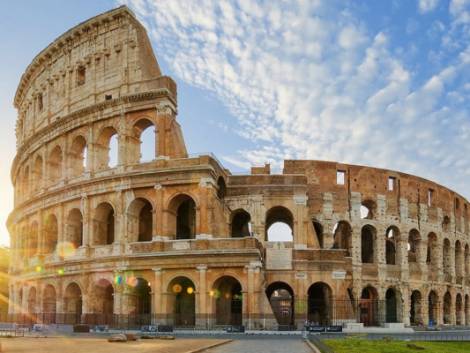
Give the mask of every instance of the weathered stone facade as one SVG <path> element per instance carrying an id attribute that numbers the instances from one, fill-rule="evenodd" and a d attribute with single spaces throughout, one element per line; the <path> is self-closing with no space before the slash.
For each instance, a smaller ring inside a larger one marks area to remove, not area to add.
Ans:
<path id="1" fill-rule="evenodd" d="M 10 173 L 15 187 L 15 208 L 8 220 L 12 246 L 10 313 L 56 321 L 59 315 L 69 314 L 83 320 L 108 321 L 110 315 L 149 315 L 152 321 L 199 327 L 242 323 L 251 328 L 299 324 L 307 320 L 325 324 L 360 321 L 371 326 L 387 322 L 455 324 L 470 323 L 470 267 L 468 202 L 458 194 L 428 180 L 398 172 L 332 162 L 293 160 L 285 161 L 282 175 L 271 175 L 269 166 L 252 168 L 251 175 L 232 175 L 212 155 L 188 156 L 177 118 L 176 83 L 161 73 L 144 28 L 124 6 L 83 22 L 55 40 L 35 58 L 23 75 L 14 99 L 19 114 L 16 133 L 19 148 Z M 141 133 L 149 127 L 155 130 L 155 159 L 141 163 Z M 268 242 L 267 228 L 280 221 L 292 228 L 292 242 Z M 110 145 L 113 136 L 118 138 L 117 165 L 111 165 Z"/>

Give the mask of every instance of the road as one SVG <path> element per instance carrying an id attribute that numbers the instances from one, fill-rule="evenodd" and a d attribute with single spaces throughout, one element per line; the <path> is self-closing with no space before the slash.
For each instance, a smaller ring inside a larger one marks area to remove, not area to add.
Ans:
<path id="1" fill-rule="evenodd" d="M 243 339 L 235 339 L 230 343 L 208 350 L 207 353 L 289 353 L 293 352 L 298 353 L 312 353 L 311 349 L 306 344 L 302 338 L 281 338 L 267 337 Z"/>

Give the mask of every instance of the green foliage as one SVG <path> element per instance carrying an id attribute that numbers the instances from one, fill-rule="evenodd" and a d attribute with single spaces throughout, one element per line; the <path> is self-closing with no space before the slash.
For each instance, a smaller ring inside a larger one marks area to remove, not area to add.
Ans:
<path id="1" fill-rule="evenodd" d="M 417 352 L 434 353 L 466 353 L 470 352 L 470 342 L 411 342 L 395 340 L 370 340 L 354 338 L 348 338 L 346 339 L 326 340 L 323 342 L 333 349 L 335 353 L 413 353 Z M 423 350 L 418 350 L 412 346 L 425 348 Z"/>

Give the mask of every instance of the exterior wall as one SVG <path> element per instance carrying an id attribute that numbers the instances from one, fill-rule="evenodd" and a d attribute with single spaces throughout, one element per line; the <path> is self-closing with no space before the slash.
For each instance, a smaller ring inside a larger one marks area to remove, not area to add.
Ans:
<path id="1" fill-rule="evenodd" d="M 398 321 L 410 324 L 413 291 L 420 292 L 420 317 L 414 324 L 429 321 L 428 298 L 432 290 L 438 295 L 436 323 L 464 324 L 470 321 L 468 300 L 470 280 L 468 202 L 458 194 L 425 179 L 393 171 L 322 161 L 285 161 L 283 175 L 271 175 L 268 167 L 254 168 L 251 175 L 232 175 L 211 156 L 188 157 L 180 128 L 176 120 L 176 85 L 170 78 L 162 76 L 143 28 L 126 7 L 121 7 L 96 17 L 68 31 L 37 56 L 22 77 L 15 99 L 19 114 L 17 131 L 18 149 L 12 168 L 12 178 L 15 189 L 15 207 L 8 220 L 12 246 L 10 297 L 14 305 L 10 306 L 10 314 L 38 314 L 55 305 L 55 313 L 67 313 L 72 302 L 70 284 L 75 283 L 80 291 L 80 316 L 87 317 L 105 313 L 103 290 L 113 289 L 113 314 L 131 315 L 136 311 L 134 282 L 141 278 L 150 287 L 153 321 L 173 323 L 175 279 L 184 277 L 192 282 L 195 299 L 195 326 L 204 327 L 217 322 L 215 290 L 220 277 L 231 277 L 238 281 L 242 296 L 243 323 L 252 329 L 276 325 L 275 315 L 266 294 L 272 284 L 279 283 L 293 291 L 294 322 L 300 327 L 310 317 L 309 290 L 319 282 L 330 292 L 328 307 L 336 306 L 328 319 L 337 323 L 360 320 L 362 290 L 369 286 L 376 289 L 376 301 L 386 302 L 389 288 L 396 294 Z M 190 239 L 177 239 L 179 206 L 189 198 L 195 203 L 194 232 Z M 267 240 L 267 230 L 274 210 L 273 220 L 291 220 L 293 242 L 274 243 Z M 134 208 L 137 200 L 146 200 L 151 206 L 151 239 L 140 242 L 136 229 L 140 219 Z M 140 131 L 149 124 L 155 127 L 155 159 L 140 164 Z M 105 222 L 99 206 L 107 202 L 114 211 L 114 238 L 111 244 L 96 244 Z M 244 237 L 232 237 L 233 217 L 241 209 L 250 215 L 251 235 Z M 373 230 L 372 263 L 363 263 L 361 236 L 364 227 Z M 108 137 L 115 132 L 119 141 L 117 166 L 108 168 Z M 396 251 L 395 264 L 387 264 L 387 231 L 393 226 L 397 231 L 393 240 Z M 342 246 L 336 234 L 339 222 L 352 231 Z M 77 138 L 85 143 L 87 153 L 84 167 L 77 151 Z M 77 69 L 84 67 L 86 71 L 84 84 L 76 86 Z M 344 172 L 345 185 L 336 185 L 337 171 Z M 80 244 L 71 243 L 78 223 L 80 232 Z M 369 217 L 361 217 L 361 205 L 367 206 L 373 214 Z M 81 221 L 71 220 L 71 210 L 80 210 Z M 449 310 L 444 310 L 444 297 L 449 291 L 451 300 Z M 392 191 L 387 187 L 390 176 L 394 178 Z M 410 244 L 410 234 L 416 234 L 416 243 Z M 380 306 L 381 316 L 385 317 L 385 307 Z M 431 250 L 430 261 L 426 258 L 429 246 Z"/>

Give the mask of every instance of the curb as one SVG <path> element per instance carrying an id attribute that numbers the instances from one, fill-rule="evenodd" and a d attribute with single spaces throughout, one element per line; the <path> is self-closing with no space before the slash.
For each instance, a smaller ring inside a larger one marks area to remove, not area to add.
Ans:
<path id="1" fill-rule="evenodd" d="M 312 350 L 313 353 L 321 353 L 321 352 L 309 339 L 305 339 L 304 341 L 308 347 Z"/>
<path id="2" fill-rule="evenodd" d="M 233 341 L 232 339 L 228 339 L 221 342 L 214 343 L 194 350 L 191 350 L 184 353 L 199 353 L 222 345 L 227 344 Z"/>

